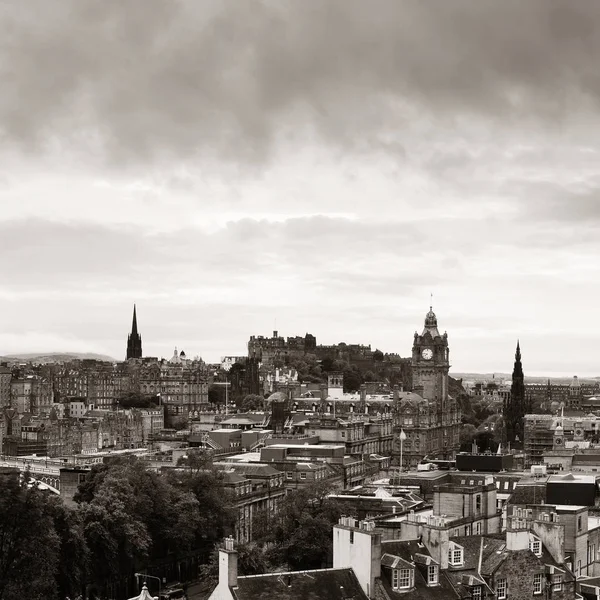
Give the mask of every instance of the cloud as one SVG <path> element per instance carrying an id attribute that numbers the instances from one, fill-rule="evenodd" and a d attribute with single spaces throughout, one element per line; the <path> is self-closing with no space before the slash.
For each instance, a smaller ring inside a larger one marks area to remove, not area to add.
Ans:
<path id="1" fill-rule="evenodd" d="M 598 33 L 600 6 L 593 2 L 460 0 L 444 3 L 340 0 L 311 3 L 262 1 L 250 3 L 137 0 L 125 3 L 109 0 L 45 2 L 41 0 L 25 2 L 4 2 L 0 14 L 0 75 L 4 83 L 0 111 L 0 135 L 5 148 L 20 147 L 22 152 L 80 153 L 92 161 L 102 157 L 118 167 L 155 161 L 187 161 L 198 154 L 241 163 L 270 161 L 279 141 L 298 137 L 306 142 L 313 135 L 347 151 L 399 143 L 405 157 L 402 139 L 418 122 L 423 132 L 441 127 L 460 128 L 477 118 L 499 123 L 543 123 L 547 128 L 594 111 L 600 94 Z"/>

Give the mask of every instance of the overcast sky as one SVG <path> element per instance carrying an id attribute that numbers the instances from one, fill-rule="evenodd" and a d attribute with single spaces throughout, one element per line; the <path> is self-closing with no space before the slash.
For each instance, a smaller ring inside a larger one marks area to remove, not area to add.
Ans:
<path id="1" fill-rule="evenodd" d="M 600 4 L 595 0 L 470 0 L 338 0 L 250 1 L 84 0 L 7 0 L 0 4 L 0 354 L 46 351 L 90 351 L 123 359 L 134 301 L 146 355 L 170 356 L 174 346 L 212 362 L 223 355 L 244 354 L 250 334 L 316 335 L 318 343 L 360 343 L 409 356 L 415 329 L 421 330 L 432 292 L 441 331 L 448 331 L 453 371 L 511 371 L 516 341 L 520 337 L 525 374 L 600 375 L 598 299 L 600 295 Z"/>

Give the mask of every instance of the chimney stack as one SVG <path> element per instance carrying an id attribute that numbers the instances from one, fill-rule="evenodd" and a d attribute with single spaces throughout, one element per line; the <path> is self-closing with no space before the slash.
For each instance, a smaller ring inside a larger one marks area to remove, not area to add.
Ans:
<path id="1" fill-rule="evenodd" d="M 367 391 L 367 387 L 366 384 L 362 383 L 360 387 L 360 401 L 362 402 L 366 402 Z"/>
<path id="2" fill-rule="evenodd" d="M 224 547 L 219 549 L 219 587 L 233 587 L 237 586 L 238 570 L 238 556 L 237 552 L 234 548 L 234 541 L 231 536 L 224 539 Z"/>
<path id="3" fill-rule="evenodd" d="M 321 382 L 320 387 L 320 399 L 322 400 L 326 400 L 328 395 L 328 388 L 327 384 Z"/>

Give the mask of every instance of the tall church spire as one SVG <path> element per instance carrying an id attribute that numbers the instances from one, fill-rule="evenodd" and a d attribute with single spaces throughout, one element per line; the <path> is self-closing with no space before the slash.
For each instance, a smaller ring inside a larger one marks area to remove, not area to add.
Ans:
<path id="1" fill-rule="evenodd" d="M 138 335 L 137 324 L 136 309 L 136 305 L 134 304 L 133 312 L 132 329 L 131 334 L 134 335 Z"/>
<path id="2" fill-rule="evenodd" d="M 140 334 L 138 332 L 137 323 L 136 306 L 134 303 L 132 326 L 132 330 L 128 337 L 127 344 L 127 348 L 126 359 L 128 360 L 131 358 L 142 358 L 142 343 Z"/>

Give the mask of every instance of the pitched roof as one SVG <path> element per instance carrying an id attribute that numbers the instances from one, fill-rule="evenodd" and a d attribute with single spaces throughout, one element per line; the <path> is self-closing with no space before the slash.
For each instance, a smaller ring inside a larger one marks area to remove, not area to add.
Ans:
<path id="1" fill-rule="evenodd" d="M 239 577 L 237 587 L 232 589 L 233 597 L 238 600 L 368 600 L 358 581 L 352 569 L 328 569 Z"/>
<path id="2" fill-rule="evenodd" d="M 546 502 L 546 483 L 545 481 L 541 484 L 536 484 L 516 485 L 512 494 L 508 500 L 508 504 L 516 504 L 520 505 L 531 504 L 538 504 Z"/>
<path id="3" fill-rule="evenodd" d="M 506 547 L 506 541 L 503 536 L 496 537 L 475 535 L 477 536 L 466 536 L 452 537 L 451 541 L 462 547 L 464 551 L 464 562 L 460 570 L 477 570 L 479 562 L 480 552 L 482 555 L 482 573 L 488 573 L 493 567 L 497 558 Z M 483 549 L 482 546 L 482 538 L 483 540 Z"/>
<path id="4" fill-rule="evenodd" d="M 381 563 L 384 568 L 381 577 L 377 583 L 383 596 L 392 599 L 410 598 L 410 600 L 449 600 L 459 597 L 452 587 L 444 571 L 439 570 L 439 584 L 435 586 L 427 586 L 427 570 L 428 564 L 436 564 L 425 546 L 416 540 L 407 541 L 388 541 L 382 542 L 382 559 Z M 393 568 L 388 565 L 390 556 L 399 558 L 398 563 L 414 562 L 415 573 L 414 580 L 415 586 L 409 593 L 394 591 L 390 584 L 388 567 Z"/>

